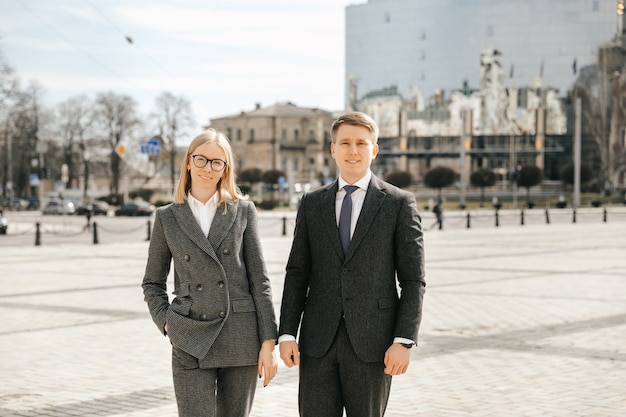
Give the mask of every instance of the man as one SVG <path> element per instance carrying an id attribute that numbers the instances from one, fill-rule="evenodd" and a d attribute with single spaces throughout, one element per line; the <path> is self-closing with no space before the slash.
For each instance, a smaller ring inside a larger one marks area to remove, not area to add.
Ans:
<path id="1" fill-rule="evenodd" d="M 384 182 L 372 174 L 370 166 L 378 151 L 378 127 L 372 118 L 358 111 L 340 116 L 331 127 L 331 153 L 337 164 L 341 176 L 334 183 L 307 194 L 303 197 L 298 211 L 292 247 L 286 269 L 279 330 L 280 356 L 288 367 L 299 365 L 299 408 L 301 417 L 342 417 L 344 408 L 348 417 L 380 417 L 384 415 L 390 390 L 392 376 L 405 373 L 410 362 L 411 347 L 416 344 L 422 311 L 422 302 L 425 289 L 423 236 L 420 215 L 413 195 Z M 299 330 L 299 344 L 295 341 Z"/>

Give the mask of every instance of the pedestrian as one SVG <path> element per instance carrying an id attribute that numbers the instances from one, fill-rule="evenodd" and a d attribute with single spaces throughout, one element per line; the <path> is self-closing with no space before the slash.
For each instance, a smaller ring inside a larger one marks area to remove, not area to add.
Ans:
<path id="1" fill-rule="evenodd" d="M 91 218 L 93 211 L 93 205 L 90 203 L 86 205 L 85 210 L 85 214 L 87 222 L 86 225 L 86 229 L 89 229 L 91 225 Z"/>
<path id="2" fill-rule="evenodd" d="M 275 352 L 277 326 L 272 300 L 270 282 L 267 274 L 257 229 L 257 215 L 253 202 L 245 200 L 236 185 L 232 150 L 227 137 L 212 128 L 193 138 L 184 157 L 179 181 L 173 203 L 160 208 L 156 212 L 142 287 L 150 313 L 159 330 L 168 337 L 172 345 L 172 363 L 173 381 L 179 416 L 198 417 L 244 417 L 250 414 L 258 378 L 263 378 L 266 387 L 277 373 L 277 358 Z M 174 269 L 174 299 L 169 302 L 166 286 L 172 260 Z"/>
<path id="3" fill-rule="evenodd" d="M 435 215 L 436 217 L 435 222 L 431 225 L 430 229 L 434 228 L 437 224 L 439 230 L 443 230 L 443 200 L 439 197 L 437 204 L 433 207 L 432 211 Z"/>
<path id="4" fill-rule="evenodd" d="M 423 235 L 420 216 L 414 195 L 389 184 L 372 174 L 370 167 L 379 150 L 377 142 L 379 129 L 372 118 L 360 112 L 350 112 L 339 117 L 331 126 L 331 154 L 341 174 L 336 181 L 304 195 L 299 206 L 291 251 L 287 262 L 280 317 L 279 338 L 280 357 L 288 367 L 299 365 L 299 411 L 301 417 L 341 417 L 344 410 L 348 416 L 379 417 L 384 415 L 390 391 L 392 376 L 404 374 L 408 368 L 412 348 L 417 342 L 425 285 Z"/>

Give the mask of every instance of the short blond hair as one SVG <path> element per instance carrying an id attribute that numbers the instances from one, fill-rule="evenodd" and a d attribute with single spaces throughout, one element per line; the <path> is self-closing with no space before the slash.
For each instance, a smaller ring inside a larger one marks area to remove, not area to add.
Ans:
<path id="1" fill-rule="evenodd" d="M 209 128 L 198 135 L 192 140 L 188 147 L 184 158 L 181 165 L 179 182 L 174 197 L 174 203 L 181 204 L 186 202 L 188 194 L 191 188 L 191 176 L 187 167 L 190 160 L 191 156 L 198 147 L 208 143 L 214 143 L 222 149 L 225 155 L 226 161 L 226 166 L 224 169 L 224 174 L 217 185 L 218 199 L 218 205 L 224 203 L 228 203 L 245 198 L 236 184 L 236 177 L 234 169 L 234 157 L 230 143 L 227 137 L 222 133 L 212 128 Z"/>
<path id="2" fill-rule="evenodd" d="M 379 131 L 379 127 L 373 118 L 362 112 L 349 112 L 342 115 L 334 121 L 331 127 L 331 138 L 333 143 L 335 143 L 335 135 L 340 126 L 344 124 L 348 125 L 365 127 L 370 131 L 372 143 L 376 144 L 378 139 Z"/>

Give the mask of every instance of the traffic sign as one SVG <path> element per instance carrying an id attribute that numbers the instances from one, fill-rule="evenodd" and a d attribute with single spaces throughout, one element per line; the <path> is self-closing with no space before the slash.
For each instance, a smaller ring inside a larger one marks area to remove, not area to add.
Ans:
<path id="1" fill-rule="evenodd" d="M 38 174 L 30 174 L 29 180 L 30 186 L 35 187 L 39 187 L 41 184 L 41 180 Z"/>
<path id="2" fill-rule="evenodd" d="M 126 152 L 126 148 L 125 146 L 121 144 L 117 144 L 115 151 L 120 158 L 122 158 L 125 156 Z"/>
<path id="3" fill-rule="evenodd" d="M 159 138 L 155 137 L 150 140 L 141 144 L 141 153 L 147 154 L 150 155 L 159 155 L 160 153 L 160 145 Z"/>

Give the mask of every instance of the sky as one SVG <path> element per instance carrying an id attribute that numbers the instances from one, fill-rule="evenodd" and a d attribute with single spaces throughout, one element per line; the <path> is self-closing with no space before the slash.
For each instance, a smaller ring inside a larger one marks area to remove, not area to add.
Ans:
<path id="1" fill-rule="evenodd" d="M 332 111 L 344 109 L 344 44 L 345 6 L 366 0 L 176 0 L 0 0 L 0 53 L 25 86 L 33 79 L 42 86 L 44 104 L 51 106 L 81 94 L 93 99 L 99 93 L 113 92 L 131 96 L 138 102 L 140 114 L 146 115 L 153 110 L 155 98 L 164 91 L 189 99 L 199 127 L 208 124 L 210 119 L 252 110 L 257 103 L 266 106 L 289 101 L 302 107 L 317 107 Z"/>

